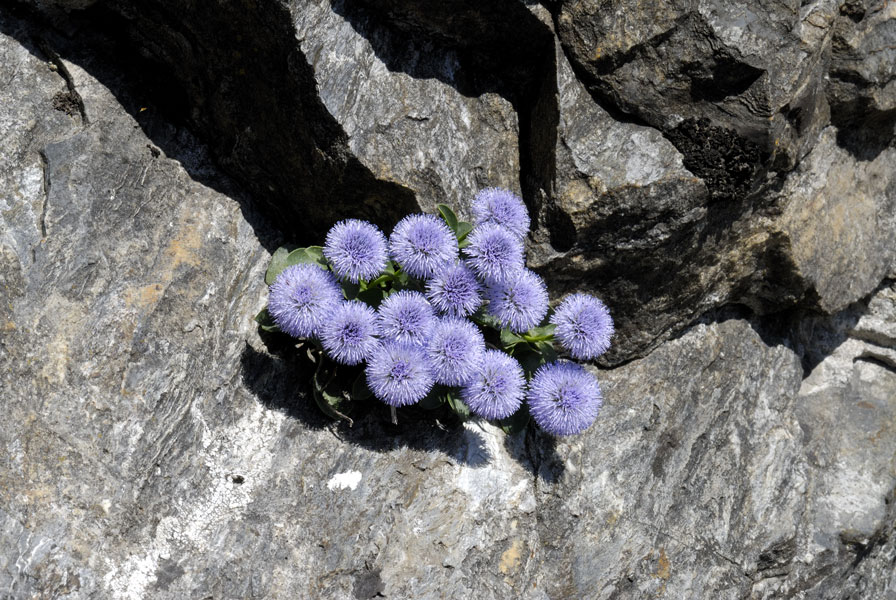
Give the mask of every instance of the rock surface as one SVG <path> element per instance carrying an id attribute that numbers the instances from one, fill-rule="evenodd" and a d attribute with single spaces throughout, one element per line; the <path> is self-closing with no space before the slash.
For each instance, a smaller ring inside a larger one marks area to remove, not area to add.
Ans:
<path id="1" fill-rule="evenodd" d="M 745 181 L 772 167 L 783 169 L 769 188 L 722 198 L 727 163 L 692 168 L 694 137 L 679 136 L 657 123 L 634 123 L 597 93 L 571 48 L 563 15 L 587 3 L 498 3 L 480 10 L 460 0 L 423 14 L 413 2 L 264 2 L 220 5 L 214 15 L 191 3 L 173 23 L 164 2 L 100 1 L 84 15 L 55 16 L 54 26 L 21 9 L 0 9 L 0 428 L 0 596 L 14 598 L 644 598 L 896 598 L 896 238 L 891 111 L 892 64 L 870 52 L 891 38 L 888 7 L 810 3 L 757 83 L 778 72 L 794 79 L 774 93 L 807 99 L 807 130 L 775 118 L 759 127 L 748 109 L 727 125 L 760 148 L 762 137 L 782 132 L 784 159 L 762 163 Z M 272 250 L 283 242 L 318 241 L 325 225 L 349 213 L 388 223 L 407 211 L 448 200 L 466 210 L 470 195 L 482 184 L 520 189 L 538 219 L 529 241 L 533 264 L 550 279 L 552 297 L 577 288 L 599 291 L 618 315 L 617 367 L 599 369 L 606 403 L 597 423 L 581 437 L 554 439 L 531 429 L 509 438 L 491 424 L 406 408 L 395 425 L 376 402 L 358 407 L 353 428 L 323 418 L 307 396 L 309 369 L 287 341 L 258 333 L 251 318 L 266 302 L 263 274 Z M 722 113 L 741 96 L 693 101 L 691 129 L 719 133 Z M 799 73 L 776 67 L 798 41 L 805 46 Z M 501 16 L 508 16 L 488 41 L 463 31 Z M 128 54 L 120 39 L 139 40 L 150 62 Z M 745 64 L 730 28 L 714 34 Z M 784 7 L 757 9 L 764 33 Z M 173 68 L 169 86 L 158 92 L 159 64 Z"/>

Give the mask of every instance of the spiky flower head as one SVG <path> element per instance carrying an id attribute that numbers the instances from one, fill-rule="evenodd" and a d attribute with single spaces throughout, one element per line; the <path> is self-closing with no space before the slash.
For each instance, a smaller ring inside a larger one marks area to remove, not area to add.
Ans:
<path id="1" fill-rule="evenodd" d="M 527 209 L 521 198 L 509 190 L 497 188 L 487 188 L 480 191 L 476 196 L 471 207 L 475 224 L 493 223 L 504 227 L 510 231 L 519 238 L 525 237 L 530 227 L 530 220 Z"/>
<path id="2" fill-rule="evenodd" d="M 368 359 L 379 345 L 379 329 L 376 312 L 366 304 L 356 300 L 344 302 L 339 305 L 330 313 L 322 328 L 320 336 L 322 344 L 329 356 L 338 362 L 347 365 L 356 365 Z"/>
<path id="3" fill-rule="evenodd" d="M 387 252 L 386 238 L 380 230 L 368 222 L 355 219 L 348 219 L 336 223 L 328 232 L 323 251 L 333 270 L 339 277 L 355 282 L 373 279 L 385 269 L 388 257 Z"/>
<path id="4" fill-rule="evenodd" d="M 556 326 L 555 337 L 573 358 L 580 360 L 590 360 L 598 357 L 608 349 L 614 332 L 614 325 L 608 309 L 601 300 L 588 294 L 576 293 L 566 298 L 557 308 L 550 320 Z"/>
<path id="5" fill-rule="evenodd" d="M 397 407 L 416 403 L 428 394 L 434 383 L 425 352 L 421 346 L 394 341 L 387 341 L 370 357 L 366 369 L 367 383 L 376 397 L 388 405 Z"/>
<path id="6" fill-rule="evenodd" d="M 581 432 L 591 425 L 596 418 L 602 405 L 602 397 L 599 383 L 595 377 L 579 364 L 567 361 L 560 361 L 544 365 L 538 369 L 529 384 L 527 399 L 530 412 L 537 425 L 549 433 L 557 435 L 569 435 Z"/>
<path id="7" fill-rule="evenodd" d="M 300 264 L 288 267 L 281 272 L 270 287 L 268 310 L 274 321 L 281 330 L 294 337 L 301 338 L 318 337 L 322 325 L 331 312 L 342 300 L 341 289 L 331 273 L 311 264 Z"/>
<path id="8" fill-rule="evenodd" d="M 382 338 L 420 345 L 425 343 L 430 328 L 436 320 L 435 311 L 422 293 L 414 291 L 403 290 L 389 296 L 383 301 L 378 310 Z"/>
<path id="9" fill-rule="evenodd" d="M 473 377 L 461 391 L 461 398 L 472 412 L 487 419 L 500 419 L 510 416 L 520 408 L 525 392 L 525 378 L 523 370 L 517 360 L 503 352 L 489 349 L 485 351 L 481 361 Z"/>
<path id="10" fill-rule="evenodd" d="M 426 285 L 428 299 L 439 312 L 451 316 L 463 317 L 473 313 L 482 304 L 481 289 L 475 275 L 462 261 L 436 274 Z"/>
<path id="11" fill-rule="evenodd" d="M 486 223 L 474 227 L 467 239 L 470 244 L 463 250 L 468 258 L 467 263 L 474 272 L 487 283 L 498 282 L 502 281 L 524 268 L 524 248 L 521 240 L 508 230 L 501 226 L 491 223 Z"/>
<path id="12" fill-rule="evenodd" d="M 436 383 L 452 386 L 464 385 L 473 377 L 485 350 L 485 342 L 479 329 L 471 322 L 460 318 L 447 317 L 437 320 L 430 332 L 430 337 L 427 347 L 427 353 Z"/>
<path id="13" fill-rule="evenodd" d="M 390 238 L 390 249 L 393 259 L 397 261 L 408 274 L 418 278 L 427 279 L 456 261 L 458 254 L 458 243 L 454 234 L 440 218 L 425 214 L 412 214 L 404 218 L 396 225 Z"/>
<path id="14" fill-rule="evenodd" d="M 527 269 L 523 269 L 504 282 L 496 283 L 488 287 L 486 294 L 488 301 L 488 312 L 499 320 L 503 325 L 516 333 L 522 333 L 538 325 L 547 314 L 549 297 L 546 286 L 542 278 L 535 273 Z"/>

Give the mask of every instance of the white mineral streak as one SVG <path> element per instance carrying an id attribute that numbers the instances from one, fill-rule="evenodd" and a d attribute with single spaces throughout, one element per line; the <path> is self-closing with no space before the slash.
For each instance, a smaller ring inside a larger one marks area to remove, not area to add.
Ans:
<path id="1" fill-rule="evenodd" d="M 356 489 L 362 477 L 362 473 L 358 471 L 349 471 L 334 475 L 327 483 L 327 488 L 330 490 L 343 489 L 350 488 L 352 491 Z"/>
<path id="2" fill-rule="evenodd" d="M 273 454 L 270 448 L 275 444 L 283 417 L 281 412 L 267 410 L 260 404 L 232 426 L 213 432 L 207 425 L 199 408 L 201 400 L 197 399 L 190 411 L 194 421 L 202 431 L 202 439 L 199 451 L 208 470 L 208 485 L 196 501 L 175 507 L 174 516 L 163 517 L 156 527 L 154 537 L 119 564 L 113 564 L 103 580 L 113 598 L 124 600 L 140 600 L 147 597 L 147 589 L 155 582 L 159 560 L 172 557 L 172 549 L 187 547 L 191 552 L 204 552 L 212 550 L 219 528 L 239 518 L 252 499 L 252 493 L 271 466 Z M 231 475 L 242 475 L 243 484 L 234 484 Z"/>
<path id="3" fill-rule="evenodd" d="M 505 435 L 501 429 L 488 423 L 480 422 L 468 422 L 464 424 L 466 430 L 465 435 L 470 439 L 467 464 L 458 467 L 459 471 L 457 486 L 470 497 L 469 509 L 476 510 L 484 503 L 492 503 L 496 506 L 515 507 L 525 513 L 535 510 L 534 490 L 530 478 L 508 453 L 504 444 Z"/>

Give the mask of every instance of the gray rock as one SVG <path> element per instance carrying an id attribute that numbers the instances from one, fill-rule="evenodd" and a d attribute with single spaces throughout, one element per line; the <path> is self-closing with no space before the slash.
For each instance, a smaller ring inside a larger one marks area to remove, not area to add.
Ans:
<path id="1" fill-rule="evenodd" d="M 893 598 L 896 507 L 896 284 L 890 281 L 831 317 L 797 312 L 766 320 L 707 316 L 674 341 L 658 342 L 706 308 L 754 298 L 757 310 L 802 302 L 832 311 L 873 290 L 875 278 L 893 274 L 891 149 L 861 159 L 838 144 L 837 130 L 828 128 L 802 164 L 781 184 L 781 200 L 762 210 L 719 214 L 708 188 L 655 129 L 622 122 L 592 102 L 562 61 L 529 117 L 550 113 L 553 98 L 557 140 L 540 140 L 552 127 L 519 129 L 532 155 L 555 154 L 556 173 L 529 171 L 541 222 L 531 241 L 557 291 L 580 287 L 573 273 L 601 273 L 601 233 L 642 260 L 681 251 L 706 261 L 689 276 L 703 280 L 651 304 L 663 283 L 634 273 L 613 281 L 614 296 L 647 299 L 621 321 L 630 348 L 657 346 L 648 356 L 598 373 L 606 402 L 599 420 L 584 435 L 556 440 L 531 430 L 509 438 L 491 424 L 407 408 L 393 427 L 387 409 L 373 402 L 356 407 L 354 428 L 325 420 L 307 396 L 309 368 L 289 341 L 259 334 L 250 318 L 265 302 L 264 270 L 285 229 L 217 169 L 206 148 L 184 129 L 168 122 L 113 59 L 4 11 L 0 13 L 0 194 L 0 574 L 0 591 L 11 598 L 374 598 L 611 598 Z M 288 126 L 300 129 L 337 106 L 338 78 L 353 75 L 328 53 L 323 34 L 354 42 L 340 47 L 349 65 L 367 65 L 384 90 L 416 90 L 422 103 L 434 93 L 450 115 L 468 110 L 473 123 L 507 124 L 507 99 L 500 95 L 456 96 L 453 85 L 383 69 L 356 15 L 322 10 L 297 17 L 307 34 L 288 57 L 308 56 L 305 100 L 327 97 Z M 371 134 L 359 124 L 363 106 L 400 115 L 402 108 L 368 98 L 333 110 L 347 127 L 333 139 L 315 130 L 293 144 L 332 139 L 335 159 L 302 186 L 321 189 L 333 173 L 352 173 L 337 184 L 365 181 L 351 202 L 373 190 L 415 190 L 414 173 L 439 139 L 412 128 Z M 210 50 L 212 23 L 156 32 L 157 57 L 174 51 L 168 43 L 184 35 L 182 77 Z M 195 74 L 190 91 L 211 104 L 193 125 L 227 124 L 228 102 L 250 101 L 248 90 L 204 96 L 221 62 Z M 372 160 L 381 141 L 405 152 L 412 138 L 423 141 L 423 156 L 396 162 L 397 185 Z M 216 140 L 209 150 L 230 170 L 244 176 L 273 155 L 264 153 L 238 165 L 226 159 L 252 154 Z M 245 133 L 253 148 L 271 152 L 295 130 L 273 130 Z M 308 227 L 354 205 L 344 196 L 309 212 Z M 550 220 L 564 214 L 581 235 L 565 250 Z M 479 182 L 442 165 L 438 176 L 460 187 Z M 262 101 L 294 84 L 268 81 L 258 92 Z M 653 333 L 637 341 L 634 320 L 649 317 Z M 862 264 L 849 256 L 850 249 L 875 254 Z M 159 17 L 152 3 L 133 22 Z M 513 134 L 511 125 L 494 130 L 492 141 Z M 486 159 L 473 148 L 467 165 Z"/>
<path id="2" fill-rule="evenodd" d="M 666 131 L 677 128 L 684 137 L 694 139 L 702 133 L 688 127 L 688 120 L 706 119 L 713 125 L 712 136 L 734 131 L 729 143 L 745 148 L 755 145 L 759 153 L 749 167 L 754 172 L 732 173 L 733 163 L 726 164 L 727 175 L 714 192 L 719 198 L 743 196 L 758 181 L 764 168 L 789 169 L 809 150 L 829 117 L 823 82 L 827 66 L 830 32 L 837 13 L 836 1 L 737 4 L 710 1 L 652 4 L 624 3 L 610 11 L 597 0 L 570 0 L 557 3 L 558 34 L 574 64 L 586 73 L 593 91 L 622 110 Z"/>
<path id="3" fill-rule="evenodd" d="M 833 29 L 831 66 L 826 87 L 827 99 L 831 107 L 832 122 L 840 129 L 838 142 L 857 156 L 870 160 L 888 146 L 896 136 L 896 22 L 893 17 L 893 9 L 888 2 L 865 2 L 861 0 L 850 0 L 842 5 Z"/>
<path id="4" fill-rule="evenodd" d="M 894 341 L 885 322 L 895 308 L 892 285 L 878 293 L 867 308 L 855 307 L 832 321 L 805 322 L 807 333 L 827 324 L 829 336 L 839 342 L 829 356 L 817 364 L 805 380 L 799 356 L 783 345 L 768 346 L 747 322 L 734 320 L 699 326 L 640 360 L 602 374 L 608 403 L 597 424 L 584 435 L 559 442 L 556 451 L 564 462 L 541 462 L 542 472 L 563 466 L 564 470 L 557 485 L 538 485 L 537 499 L 540 515 L 539 538 L 552 571 L 538 578 L 549 597 L 634 598 L 649 596 L 735 598 L 892 598 L 896 593 L 892 576 L 894 489 L 896 485 L 896 387 Z M 869 328 L 877 340 L 888 339 L 886 348 L 867 340 Z"/>

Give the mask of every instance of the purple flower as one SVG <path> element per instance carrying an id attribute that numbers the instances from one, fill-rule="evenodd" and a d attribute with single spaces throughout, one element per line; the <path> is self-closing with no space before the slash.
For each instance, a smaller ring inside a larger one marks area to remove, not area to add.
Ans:
<path id="1" fill-rule="evenodd" d="M 461 391 L 461 398 L 472 412 L 487 419 L 500 419 L 510 416 L 518 410 L 523 400 L 526 384 L 523 371 L 517 360 L 502 352 L 495 350 L 486 350 L 480 363 L 473 377 Z"/>
<path id="2" fill-rule="evenodd" d="M 469 244 L 464 251 L 469 258 L 467 262 L 476 274 L 488 283 L 502 281 L 524 268 L 524 249 L 521 240 L 508 230 L 500 226 L 490 223 L 475 226 L 467 239 Z"/>
<path id="3" fill-rule="evenodd" d="M 608 349 L 614 332 L 613 321 L 606 306 L 598 298 L 582 293 L 576 293 L 565 299 L 558 307 L 549 321 L 557 326 L 554 334 L 564 348 L 568 350 L 573 358 L 580 360 L 589 360 L 598 357 Z"/>
<path id="4" fill-rule="evenodd" d="M 389 296 L 383 301 L 378 310 L 382 338 L 421 345 L 425 343 L 427 335 L 436 318 L 434 310 L 424 295 L 419 292 L 403 290 Z"/>
<path id="5" fill-rule="evenodd" d="M 311 264 L 300 264 L 285 268 L 270 287 L 268 310 L 278 327 L 289 335 L 299 338 L 317 337 L 324 321 L 342 301 L 342 292 L 331 273 Z"/>
<path id="6" fill-rule="evenodd" d="M 510 191 L 498 188 L 487 188 L 480 191 L 475 197 L 472 207 L 475 224 L 493 223 L 505 227 L 519 238 L 524 238 L 529 230 L 530 220 L 526 207 L 521 198 Z"/>
<path id="7" fill-rule="evenodd" d="M 569 435 L 581 432 L 592 424 L 596 418 L 602 405 L 602 397 L 597 379 L 580 365 L 566 361 L 559 361 L 541 366 L 530 381 L 527 399 L 530 412 L 537 425 L 549 433 L 557 435 Z"/>
<path id="8" fill-rule="evenodd" d="M 347 365 L 356 365 L 368 359 L 380 344 L 377 338 L 379 331 L 376 312 L 369 306 L 362 302 L 354 300 L 341 303 L 328 315 L 320 334 L 322 345 L 329 355 L 338 362 Z"/>
<path id="9" fill-rule="evenodd" d="M 390 406 L 402 406 L 412 404 L 420 400 L 428 394 L 434 383 L 425 352 L 421 346 L 393 341 L 385 342 L 370 358 L 366 370 L 367 383 L 376 397 Z"/>
<path id="10" fill-rule="evenodd" d="M 385 236 L 373 225 L 367 222 L 355 219 L 348 219 L 337 223 L 328 232 L 323 252 L 336 274 L 342 278 L 355 282 L 373 279 L 385 269 L 387 260 L 386 241 Z"/>
<path id="11" fill-rule="evenodd" d="M 499 320 L 503 325 L 516 333 L 522 333 L 538 325 L 546 315 L 548 308 L 548 293 L 544 282 L 540 276 L 527 269 L 523 269 L 506 281 L 489 286 L 486 293 L 488 301 L 488 312 Z"/>
<path id="12" fill-rule="evenodd" d="M 442 313 L 452 316 L 462 317 L 473 313 L 482 303 L 481 288 L 472 271 L 462 263 L 458 263 L 435 275 L 427 284 L 427 297 L 435 308 Z"/>
<path id="13" fill-rule="evenodd" d="M 442 220 L 432 215 L 420 214 L 412 214 L 401 220 L 395 227 L 390 239 L 391 255 L 410 276 L 426 279 L 455 262 L 458 256 L 458 245 L 456 237 Z"/>
<path id="14" fill-rule="evenodd" d="M 458 386 L 467 383 L 475 374 L 485 350 L 485 343 L 480 330 L 472 323 L 461 318 L 447 317 L 438 320 L 430 331 L 430 337 L 427 347 L 427 352 L 436 382 L 451 386 Z"/>

